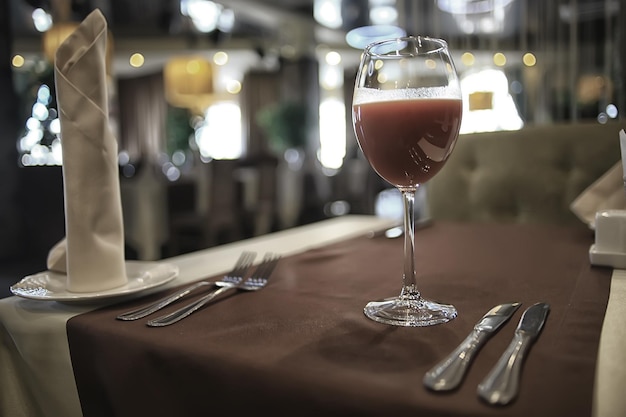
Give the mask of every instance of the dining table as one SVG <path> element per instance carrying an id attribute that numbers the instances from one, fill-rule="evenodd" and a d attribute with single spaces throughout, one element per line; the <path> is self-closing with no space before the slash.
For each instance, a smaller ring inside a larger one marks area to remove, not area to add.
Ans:
<path id="1" fill-rule="evenodd" d="M 392 326 L 372 321 L 362 313 L 368 301 L 399 295 L 403 282 L 403 238 L 387 238 L 384 233 L 396 220 L 367 215 L 346 215 L 156 261 L 177 268 L 176 278 L 142 292 L 100 299 L 57 301 L 17 296 L 0 299 L 0 415 L 8 417 L 42 417 L 250 415 L 303 416 L 546 416 L 617 417 L 626 415 L 626 325 L 626 271 L 591 263 L 589 253 L 595 235 L 590 229 L 543 224 L 475 223 L 432 221 L 415 231 L 417 286 L 425 297 L 455 305 L 459 315 L 448 323 L 424 327 Z M 282 256 L 264 289 L 256 292 L 235 292 L 219 297 L 185 319 L 165 327 L 146 326 L 149 319 L 170 312 L 210 291 L 208 286 L 148 317 L 133 321 L 117 321 L 117 315 L 149 303 L 199 280 L 216 281 L 228 273 L 244 250 L 258 253 L 257 264 L 267 252 Z M 511 404 L 494 406 L 478 398 L 477 388 L 509 345 L 524 310 L 539 301 L 551 305 L 547 320 L 523 362 L 518 395 Z M 424 386 L 423 375 L 456 348 L 488 309 L 505 302 L 521 302 L 520 307 L 477 353 L 459 387 L 449 392 L 436 392 Z"/>

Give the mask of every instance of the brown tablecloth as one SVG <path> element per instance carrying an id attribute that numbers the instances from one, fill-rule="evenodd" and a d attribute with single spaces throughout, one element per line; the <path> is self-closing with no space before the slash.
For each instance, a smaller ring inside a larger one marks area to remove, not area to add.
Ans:
<path id="1" fill-rule="evenodd" d="M 67 328 L 73 366 L 84 416 L 231 416 L 246 415 L 309 416 L 590 416 L 597 350 L 610 287 L 611 269 L 590 266 L 587 250 L 594 239 L 589 231 L 530 225 L 487 225 L 438 223 L 416 233 L 418 284 L 425 296 L 456 305 L 460 315 L 450 323 L 426 328 L 397 328 L 370 321 L 362 313 L 365 302 L 398 294 L 401 285 L 402 240 L 356 238 L 282 259 L 266 289 L 257 293 L 244 293 L 222 299 L 176 324 L 165 328 L 148 328 L 144 321 L 116 322 L 115 315 L 164 294 L 160 294 L 76 316 L 69 321 Z M 477 399 L 476 388 L 510 341 L 523 309 L 538 301 L 550 302 L 551 311 L 543 332 L 525 362 L 519 398 L 507 407 L 491 407 Z M 481 316 L 494 305 L 511 300 L 524 303 L 515 315 L 479 352 L 461 387 L 452 393 L 433 393 L 422 387 L 423 374 L 458 345 Z"/>

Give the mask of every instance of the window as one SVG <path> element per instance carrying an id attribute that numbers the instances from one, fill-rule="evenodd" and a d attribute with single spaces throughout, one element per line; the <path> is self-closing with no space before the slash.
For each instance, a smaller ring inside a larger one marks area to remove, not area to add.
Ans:
<path id="1" fill-rule="evenodd" d="M 241 157 L 245 151 L 242 136 L 241 110 L 237 103 L 230 101 L 217 103 L 209 107 L 206 112 L 204 122 L 196 129 L 195 138 L 197 144 L 201 155 L 203 159 L 236 159 Z"/>

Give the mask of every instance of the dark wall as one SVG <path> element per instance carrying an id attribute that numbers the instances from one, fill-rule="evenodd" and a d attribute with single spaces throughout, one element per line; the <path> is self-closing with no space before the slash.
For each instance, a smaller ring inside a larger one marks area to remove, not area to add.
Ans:
<path id="1" fill-rule="evenodd" d="M 25 121 L 20 119 L 11 66 L 12 50 L 12 36 L 9 3 L 3 0 L 0 4 L 0 266 L 5 266 L 9 264 L 26 260 L 34 260 L 38 265 L 45 266 L 45 259 L 51 246 L 64 236 L 64 215 L 62 173 L 61 167 L 33 167 L 23 168 L 18 165 L 17 141 Z"/>
<path id="2" fill-rule="evenodd" d="M 18 174 L 16 140 L 18 134 L 16 97 L 13 87 L 13 80 L 11 67 L 12 45 L 11 21 L 8 1 L 0 2 L 0 261 L 17 256 L 20 250 L 20 245 L 16 244 L 19 239 L 19 230 L 21 222 L 21 217 L 17 206 Z"/>

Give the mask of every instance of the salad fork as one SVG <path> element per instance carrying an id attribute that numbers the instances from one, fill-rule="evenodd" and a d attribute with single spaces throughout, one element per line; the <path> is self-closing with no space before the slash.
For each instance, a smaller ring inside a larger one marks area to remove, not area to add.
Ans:
<path id="1" fill-rule="evenodd" d="M 147 322 L 147 325 L 153 327 L 161 327 L 173 324 L 183 319 L 198 310 L 219 295 L 234 289 L 246 291 L 256 291 L 261 289 L 266 285 L 269 278 L 281 256 L 270 253 L 266 254 L 262 262 L 251 276 L 245 280 L 240 279 L 238 283 L 224 281 L 220 282 L 220 288 L 181 308 L 171 313 L 154 319 Z"/>
<path id="2" fill-rule="evenodd" d="M 116 317 L 119 320 L 128 321 L 137 320 L 147 316 L 161 309 L 186 296 L 200 287 L 211 285 L 220 286 L 229 285 L 230 283 L 237 284 L 240 282 L 256 257 L 256 253 L 246 251 L 241 254 L 232 270 L 228 273 L 220 280 L 215 282 L 211 281 L 201 281 L 193 284 L 183 289 L 176 293 L 161 299 L 155 302 L 121 314 Z"/>

